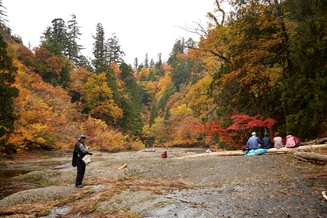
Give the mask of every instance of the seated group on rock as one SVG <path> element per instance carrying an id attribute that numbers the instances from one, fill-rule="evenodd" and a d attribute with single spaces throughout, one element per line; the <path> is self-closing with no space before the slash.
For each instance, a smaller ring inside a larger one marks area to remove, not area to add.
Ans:
<path id="1" fill-rule="evenodd" d="M 259 149 L 257 148 L 268 149 L 274 147 L 274 148 L 279 149 L 284 147 L 289 148 L 299 147 L 300 145 L 300 140 L 296 137 L 295 137 L 291 131 L 287 132 L 285 147 L 283 144 L 283 140 L 278 131 L 274 135 L 274 139 L 273 137 L 272 141 L 268 133 L 265 133 L 264 137 L 260 140 L 256 135 L 256 132 L 252 132 L 252 136 L 248 139 L 247 144 L 247 149 L 251 150 L 252 149 Z"/>

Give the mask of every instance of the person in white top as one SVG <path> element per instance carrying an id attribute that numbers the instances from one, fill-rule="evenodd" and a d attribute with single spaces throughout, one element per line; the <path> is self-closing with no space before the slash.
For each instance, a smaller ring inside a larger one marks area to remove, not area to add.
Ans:
<path id="1" fill-rule="evenodd" d="M 282 138 L 279 134 L 279 132 L 276 132 L 274 136 L 275 136 L 273 139 L 274 144 L 274 148 L 279 149 L 284 147 L 283 145 Z"/>

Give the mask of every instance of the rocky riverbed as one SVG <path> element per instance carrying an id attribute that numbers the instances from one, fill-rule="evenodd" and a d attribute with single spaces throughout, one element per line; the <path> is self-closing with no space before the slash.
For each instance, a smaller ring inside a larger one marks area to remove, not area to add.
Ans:
<path id="1" fill-rule="evenodd" d="M 186 217 L 265 217 L 327 217 L 327 203 L 320 193 L 327 189 L 327 169 L 325 165 L 318 165 L 300 161 L 294 158 L 292 154 L 266 154 L 258 156 L 197 156 L 193 154 L 205 153 L 204 149 L 168 148 L 168 159 L 159 158 L 163 148 L 110 154 L 98 152 L 94 152 L 91 163 L 87 166 L 84 181 L 85 188 L 75 188 L 74 183 L 77 168 L 70 167 L 71 152 L 63 152 L 55 157 L 47 156 L 27 161 L 1 161 L 1 169 L 27 169 L 32 172 L 11 178 L 17 182 L 21 181 L 44 186 L 39 188 L 24 190 L 10 195 L 0 200 L 0 216 L 11 217 Z M 125 164 L 128 166 L 123 169 L 118 169 Z"/>

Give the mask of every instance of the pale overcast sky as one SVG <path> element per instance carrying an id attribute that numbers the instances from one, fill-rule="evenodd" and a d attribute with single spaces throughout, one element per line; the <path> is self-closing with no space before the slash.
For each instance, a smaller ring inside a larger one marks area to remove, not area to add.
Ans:
<path id="1" fill-rule="evenodd" d="M 102 23 L 105 33 L 105 38 L 108 39 L 115 33 L 119 40 L 121 46 L 121 50 L 125 52 L 124 61 L 132 65 L 136 56 L 140 63 L 144 62 L 146 53 L 148 53 L 149 60 L 152 59 L 156 62 L 158 53 L 161 53 L 163 62 L 167 60 L 176 40 L 183 37 L 188 40 L 189 36 L 198 42 L 199 36 L 183 29 L 191 29 L 196 26 L 195 23 L 199 23 L 206 28 L 208 20 L 206 16 L 207 12 L 213 12 L 214 8 L 214 0 L 105 0 L 93 0 L 89 1 L 83 0 L 2 0 L 3 5 L 6 9 L 7 18 L 7 24 L 11 29 L 13 34 L 21 37 L 25 46 L 31 44 L 32 48 L 40 45 L 40 38 L 48 26 L 52 26 L 51 21 L 56 18 L 60 18 L 64 20 L 66 24 L 71 19 L 71 15 L 75 14 L 82 35 L 79 43 L 85 48 L 83 54 L 92 58 L 92 45 L 94 41 L 92 37 L 96 35 L 96 24 Z"/>

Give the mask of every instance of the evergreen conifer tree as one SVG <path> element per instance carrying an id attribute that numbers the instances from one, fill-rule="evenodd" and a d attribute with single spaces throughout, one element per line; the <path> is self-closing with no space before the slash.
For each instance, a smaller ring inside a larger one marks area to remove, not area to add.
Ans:
<path id="1" fill-rule="evenodd" d="M 68 25 L 67 38 L 68 42 L 67 43 L 67 58 L 75 63 L 75 65 L 80 66 L 81 53 L 80 55 L 80 53 L 82 49 L 83 49 L 81 45 L 78 44 L 78 40 L 80 40 L 80 36 L 82 35 L 80 31 L 80 29 L 76 20 L 76 17 L 73 13 L 71 16 L 71 20 L 68 21 Z"/>
<path id="2" fill-rule="evenodd" d="M 104 29 L 101 23 L 98 23 L 96 27 L 96 35 L 92 37 L 95 40 L 93 44 L 93 48 L 92 52 L 94 56 L 94 58 L 92 61 L 92 63 L 96 73 L 106 72 L 107 69 L 109 64 L 109 60 L 107 58 L 106 53 L 105 34 Z"/>
<path id="3" fill-rule="evenodd" d="M 106 47 L 107 55 L 106 53 L 107 58 L 109 61 L 109 63 L 113 61 L 117 63 L 117 64 L 121 64 L 123 61 L 123 56 L 126 54 L 121 50 L 121 46 L 119 45 L 119 41 L 115 33 L 114 33 L 111 38 L 108 39 L 106 43 Z"/>
<path id="4" fill-rule="evenodd" d="M 42 44 L 50 53 L 59 57 L 63 55 L 67 55 L 67 48 L 66 50 L 68 40 L 67 39 L 67 28 L 64 20 L 60 18 L 55 18 L 57 19 L 52 20 L 52 27 L 48 27 L 44 33 L 43 34 L 42 40 Z"/>

